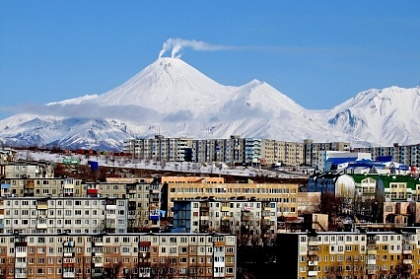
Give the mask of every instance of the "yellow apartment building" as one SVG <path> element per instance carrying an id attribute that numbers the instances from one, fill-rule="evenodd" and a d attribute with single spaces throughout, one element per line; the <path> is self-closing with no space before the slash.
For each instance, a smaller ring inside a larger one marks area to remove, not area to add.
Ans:
<path id="1" fill-rule="evenodd" d="M 168 207 L 169 216 L 173 217 L 173 201 L 178 200 L 182 200 L 205 199 L 209 198 L 226 200 L 233 199 L 242 199 L 247 200 L 254 199 L 257 201 L 269 201 L 277 203 L 277 217 L 292 220 L 298 218 L 298 184 L 290 183 L 254 183 L 251 181 L 248 183 L 224 183 L 224 178 L 200 177 L 162 177 L 163 192 L 167 192 L 166 202 Z"/>
<path id="2" fill-rule="evenodd" d="M 277 259 L 277 264 L 280 270 L 284 271 L 284 278 L 314 279 L 323 278 L 352 278 L 356 279 L 385 278 L 392 278 L 392 276 L 401 276 L 398 278 L 413 278 L 420 274 L 419 255 L 420 251 L 418 243 L 420 236 L 420 229 L 412 227 L 394 231 L 343 232 L 310 232 L 282 233 L 277 235 L 277 243 L 279 248 Z"/>

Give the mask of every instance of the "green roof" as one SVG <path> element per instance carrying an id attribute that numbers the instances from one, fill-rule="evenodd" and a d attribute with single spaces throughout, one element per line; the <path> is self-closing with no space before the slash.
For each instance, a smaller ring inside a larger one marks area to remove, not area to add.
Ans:
<path id="1" fill-rule="evenodd" d="M 394 182 L 399 183 L 407 183 L 407 188 L 416 189 L 416 185 L 420 185 L 420 180 L 419 178 L 415 178 L 409 175 L 381 175 L 373 174 L 375 175 L 365 174 L 346 174 L 353 178 L 356 184 L 363 182 L 361 181 L 367 178 L 371 178 L 377 181 L 380 180 L 383 182 L 384 187 L 389 187 L 389 184 Z"/>

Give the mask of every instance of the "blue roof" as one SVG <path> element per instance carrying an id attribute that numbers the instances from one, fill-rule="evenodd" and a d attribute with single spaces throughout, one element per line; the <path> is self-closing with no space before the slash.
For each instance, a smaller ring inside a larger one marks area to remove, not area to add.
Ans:
<path id="1" fill-rule="evenodd" d="M 356 157 L 350 157 L 348 158 L 330 158 L 325 161 L 328 163 L 337 164 L 349 162 L 355 161 L 358 158 Z"/>
<path id="2" fill-rule="evenodd" d="M 393 160 L 393 156 L 378 156 L 376 159 L 376 161 L 381 162 L 391 162 Z"/>
<path id="3" fill-rule="evenodd" d="M 399 171 L 400 170 L 408 171 L 409 170 L 409 166 L 407 165 L 400 165 L 399 167 Z"/>

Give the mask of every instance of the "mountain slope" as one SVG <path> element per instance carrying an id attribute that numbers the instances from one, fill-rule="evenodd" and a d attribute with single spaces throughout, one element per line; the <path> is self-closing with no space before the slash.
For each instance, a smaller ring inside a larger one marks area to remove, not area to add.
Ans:
<path id="1" fill-rule="evenodd" d="M 419 142 L 420 120 L 420 88 L 405 89 L 394 86 L 380 90 L 374 89 L 362 92 L 351 99 L 337 106 L 330 111 L 328 121 L 332 129 L 337 130 L 355 137 L 373 142 L 402 143 L 409 142 L 414 143 Z"/>
<path id="2" fill-rule="evenodd" d="M 0 121 L 0 140 L 8 145 L 43 146 L 59 145 L 71 148 L 87 148 L 120 150 L 124 139 L 135 137 L 149 137 L 159 133 L 168 137 L 187 137 L 200 139 L 213 138 L 227 138 L 232 135 L 288 141 L 301 141 L 309 137 L 317 142 L 346 141 L 359 145 L 391 146 L 394 141 L 403 144 L 416 144 L 420 142 L 420 95 L 419 88 L 406 89 L 393 87 L 380 90 L 374 89 L 359 93 L 353 98 L 329 110 L 318 111 L 305 109 L 295 102 L 266 83 L 256 80 L 238 87 L 221 85 L 178 58 L 160 58 L 114 89 L 99 95 L 88 95 L 81 97 L 47 104 L 41 110 L 18 114 Z"/>

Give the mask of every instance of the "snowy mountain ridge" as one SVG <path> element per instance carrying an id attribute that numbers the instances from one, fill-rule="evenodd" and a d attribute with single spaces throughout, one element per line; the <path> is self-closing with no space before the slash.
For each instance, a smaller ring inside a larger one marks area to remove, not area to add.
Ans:
<path id="1" fill-rule="evenodd" d="M 255 80 L 238 87 L 221 85 L 206 76 L 179 58 L 161 57 L 119 86 L 102 94 L 89 95 L 47 104 L 41 108 L 12 116 L 0 121 L 0 140 L 5 144 L 15 146 L 49 146 L 58 145 L 69 148 L 88 148 L 112 150 L 121 150 L 123 139 L 139 137 L 149 137 L 159 134 L 169 137 L 186 137 L 200 139 L 227 138 L 234 135 L 283 141 L 300 142 L 308 138 L 318 142 L 346 141 L 355 146 L 390 146 L 395 142 L 407 145 L 420 143 L 420 87 L 404 89 L 395 86 L 379 90 L 375 89 L 364 91 L 330 110 L 307 110 L 265 82 Z"/>

